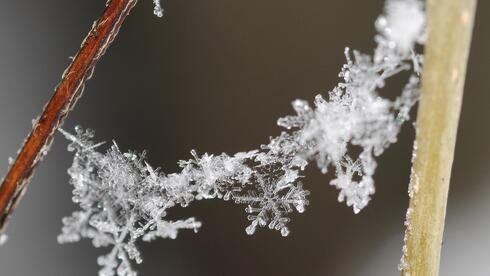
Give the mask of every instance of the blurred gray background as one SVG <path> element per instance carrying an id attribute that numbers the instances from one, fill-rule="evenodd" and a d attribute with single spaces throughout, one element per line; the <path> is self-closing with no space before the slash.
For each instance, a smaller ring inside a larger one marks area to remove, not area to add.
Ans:
<path id="1" fill-rule="evenodd" d="M 116 139 L 122 149 L 149 150 L 149 162 L 169 173 L 177 170 L 176 160 L 190 158 L 189 150 L 194 148 L 203 153 L 237 152 L 255 148 L 280 132 L 275 122 L 278 117 L 293 113 L 290 102 L 297 98 L 312 100 L 317 93 L 325 93 L 337 83 L 337 74 L 343 62 L 343 50 L 346 45 L 369 53 L 373 47 L 374 21 L 382 9 L 383 1 L 267 0 L 232 1 L 226 0 L 165 0 L 166 13 L 162 19 L 153 16 L 151 0 L 141 0 L 128 19 L 116 40 L 98 66 L 82 97 L 64 125 L 69 131 L 77 124 L 95 129 L 98 141 Z M 413 127 L 407 123 L 398 141 L 381 157 L 376 175 L 377 192 L 367 209 L 355 216 L 344 204 L 337 203 L 337 191 L 328 185 L 331 176 L 322 174 L 312 165 L 304 181 L 312 193 L 306 213 L 293 216 L 290 236 L 284 239 L 277 233 L 261 229 L 255 236 L 247 236 L 243 230 L 247 224 L 244 207 L 218 201 L 199 202 L 186 209 L 172 211 L 172 216 L 195 216 L 205 223 L 199 233 L 181 232 L 177 240 L 160 240 L 142 246 L 145 261 L 136 269 L 146 275 L 396 275 L 401 251 L 412 143 L 414 135 Z M 0 174 L 5 175 L 8 156 L 13 157 L 31 127 L 31 119 L 39 114 L 89 29 L 104 7 L 105 1 L 43 0 L 0 0 L 0 161 Z M 490 275 L 490 162 L 489 129 L 490 103 L 488 78 L 490 39 L 488 34 L 490 3 L 482 0 L 479 4 L 453 173 L 442 259 L 441 275 Z M 24 198 L 15 212 L 8 229 L 9 241 L 0 250 L 0 275 L 95 275 L 98 269 L 95 258 L 107 250 L 93 249 L 88 240 L 75 244 L 57 245 L 56 238 L 61 226 L 61 219 L 77 208 L 71 201 L 71 190 L 66 172 L 71 163 L 71 154 L 66 151 L 67 142 L 58 134 L 49 154 L 39 167 Z M 383 94 L 390 97 L 399 92 L 400 83 L 390 83 Z"/>

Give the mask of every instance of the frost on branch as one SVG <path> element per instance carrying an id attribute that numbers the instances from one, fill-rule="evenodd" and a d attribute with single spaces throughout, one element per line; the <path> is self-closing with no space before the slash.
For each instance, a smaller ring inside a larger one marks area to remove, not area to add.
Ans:
<path id="1" fill-rule="evenodd" d="M 196 231 L 201 227 L 201 223 L 193 218 L 172 221 L 166 220 L 167 213 L 173 207 L 186 207 L 195 200 L 218 199 L 244 205 L 249 223 L 245 228 L 246 234 L 253 234 L 260 226 L 277 230 L 284 236 L 289 235 L 290 212 L 304 212 L 309 192 L 300 183 L 301 173 L 310 161 L 314 161 L 323 173 L 334 168 L 336 177 L 329 182 L 339 190 L 338 201 L 344 201 L 357 213 L 366 206 L 375 190 L 373 177 L 377 166 L 375 158 L 383 153 L 386 148 L 396 141 L 401 126 L 409 117 L 409 113 L 418 98 L 419 76 L 422 59 L 413 49 L 415 44 L 423 41 L 425 20 L 422 5 L 417 0 L 392 0 L 387 2 L 386 13 L 378 18 L 376 25 L 378 33 L 375 38 L 377 45 L 372 56 L 345 48 L 346 63 L 339 74 L 341 82 L 325 95 L 317 95 L 312 106 L 305 100 L 295 100 L 292 105 L 297 114 L 279 119 L 277 124 L 287 129 L 256 150 L 229 155 L 224 153 L 217 155 L 206 154 L 200 155 L 191 150 L 192 159 L 178 162 L 181 172 L 166 174 L 146 163 L 143 154 L 121 152 L 115 142 L 104 154 L 95 150 L 102 144 L 93 144 L 93 132 L 76 128 L 76 135 L 61 131 L 71 142 L 69 149 L 75 152 L 73 164 L 69 171 L 74 188 L 73 201 L 79 204 L 80 210 L 63 219 L 64 226 L 59 237 L 59 242 L 74 242 L 84 238 L 90 238 L 95 247 L 112 247 L 111 251 L 97 260 L 102 267 L 100 275 L 135 275 L 130 262 L 140 263 L 142 259 L 136 244 L 139 240 L 150 241 L 159 238 L 176 238 L 179 230 L 188 229 Z M 393 101 L 379 96 L 379 90 L 383 88 L 387 79 L 403 71 L 411 72 L 408 82 L 398 97 Z M 160 10 L 159 1 L 155 0 L 155 10 Z"/>

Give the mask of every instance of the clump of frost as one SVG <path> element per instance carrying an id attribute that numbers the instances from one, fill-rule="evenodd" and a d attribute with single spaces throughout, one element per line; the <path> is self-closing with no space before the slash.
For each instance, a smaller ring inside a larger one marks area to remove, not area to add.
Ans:
<path id="1" fill-rule="evenodd" d="M 198 230 L 202 224 L 193 217 L 171 222 L 165 218 L 173 207 L 186 207 L 195 200 L 218 199 L 244 205 L 249 225 L 245 227 L 246 233 L 251 235 L 261 226 L 279 231 L 284 237 L 289 234 L 290 212 L 304 212 L 308 202 L 308 192 L 299 181 L 306 166 L 313 160 L 322 173 L 334 168 L 336 177 L 329 182 L 339 190 L 338 201 L 344 201 L 357 213 L 367 205 L 375 191 L 374 176 L 377 163 L 375 158 L 396 141 L 402 124 L 409 119 L 409 112 L 418 99 L 419 76 L 423 58 L 413 50 L 414 45 L 423 41 L 425 20 L 421 2 L 414 0 L 388 0 L 385 11 L 377 20 L 376 47 L 372 56 L 355 50 L 345 49 L 346 63 L 339 74 L 341 82 L 325 95 L 317 95 L 312 105 L 305 100 L 294 100 L 293 107 L 297 114 L 280 118 L 277 123 L 287 129 L 258 149 L 234 154 L 198 154 L 193 150 L 191 159 L 178 162 L 181 172 L 166 174 L 150 166 L 145 160 L 144 153 L 122 152 L 114 142 L 104 154 L 96 150 L 103 143 L 93 143 L 93 132 L 77 127 L 74 135 L 62 131 L 70 143 L 69 150 L 75 152 L 73 164 L 68 171 L 73 187 L 73 201 L 80 205 L 80 210 L 63 219 L 63 229 L 57 240 L 62 243 L 78 241 L 82 238 L 90 238 L 95 247 L 112 247 L 111 251 L 98 259 L 102 275 L 137 275 L 131 267 L 132 260 L 139 264 L 142 260 L 136 244 L 139 240 L 151 241 L 157 238 L 176 238 L 180 229 Z M 381 97 L 378 91 L 385 86 L 386 80 L 403 71 L 412 72 L 407 83 L 395 101 Z M 155 11 L 161 11 L 159 0 L 155 0 Z"/>
<path id="2" fill-rule="evenodd" d="M 329 183 L 340 190 L 338 199 L 347 203 L 357 213 L 368 204 L 370 197 L 374 192 L 374 183 L 373 176 L 377 165 L 374 157 L 380 155 L 391 144 L 396 142 L 398 133 L 403 122 L 407 120 L 411 108 L 417 100 L 418 77 L 414 74 L 409 80 L 400 97 L 393 101 L 380 97 L 376 90 L 383 87 L 386 79 L 401 71 L 409 69 L 408 56 L 404 58 L 380 44 L 376 50 L 374 61 L 370 56 L 354 51 L 352 59 L 348 48 L 345 53 L 347 61 L 339 75 L 344 79 L 329 94 L 327 99 L 320 95 L 316 96 L 313 108 L 304 100 L 297 100 L 292 103 L 297 115 L 284 117 L 278 120 L 278 124 L 289 129 L 297 129 L 294 135 L 297 142 L 306 146 L 297 152 L 306 159 L 314 159 L 322 172 L 326 173 L 330 166 L 334 166 L 337 177 Z M 359 156 L 350 156 L 349 148 L 361 149 Z"/>
<path id="3" fill-rule="evenodd" d="M 425 34 L 425 13 L 423 3 L 419 0 L 387 0 L 385 8 L 386 11 L 385 15 L 379 17 L 376 23 L 378 29 L 388 40 L 392 42 L 393 46 L 403 53 L 408 54 L 412 49 L 415 42 L 423 42 Z"/>

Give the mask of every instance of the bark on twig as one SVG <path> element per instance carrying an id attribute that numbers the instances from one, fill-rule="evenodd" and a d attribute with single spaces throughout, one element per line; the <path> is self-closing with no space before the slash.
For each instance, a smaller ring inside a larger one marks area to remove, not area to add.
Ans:
<path id="1" fill-rule="evenodd" d="M 137 2 L 137 0 L 111 0 L 107 5 L 103 14 L 94 24 L 90 32 L 83 42 L 81 48 L 71 64 L 63 74 L 61 82 L 56 88 L 53 96 L 45 107 L 42 113 L 25 142 L 16 159 L 3 180 L 0 190 L 0 235 L 4 230 L 8 219 L 25 190 L 31 176 L 37 164 L 46 153 L 52 141 L 55 132 L 70 111 L 81 94 L 85 83 L 90 78 L 97 63 L 116 36 L 127 15 Z"/>
<path id="2" fill-rule="evenodd" d="M 416 139 L 414 149 L 414 161 L 409 189 L 410 205 L 407 214 L 406 244 L 402 266 L 403 276 L 436 276 L 439 272 L 440 255 L 444 225 L 448 192 L 456 138 L 462 100 L 467 61 L 470 47 L 476 4 L 477 0 L 428 0 L 427 6 L 428 22 L 428 38 L 425 50 L 425 61 L 422 79 L 422 90 L 417 119 Z"/>

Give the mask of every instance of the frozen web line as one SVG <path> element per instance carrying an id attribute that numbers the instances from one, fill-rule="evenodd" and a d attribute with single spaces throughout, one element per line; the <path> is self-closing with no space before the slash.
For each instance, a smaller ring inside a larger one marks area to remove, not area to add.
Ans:
<path id="1" fill-rule="evenodd" d="M 157 238 L 176 238 L 180 229 L 198 230 L 202 224 L 194 218 L 171 221 L 166 219 L 167 212 L 174 207 L 186 207 L 195 200 L 218 199 L 244 205 L 249 224 L 244 230 L 251 235 L 260 227 L 275 229 L 285 236 L 289 234 L 290 212 L 304 212 L 309 192 L 303 188 L 301 181 L 303 170 L 312 160 L 323 173 L 333 168 L 336 176 L 329 184 L 339 189 L 338 201 L 344 201 L 357 213 L 367 205 L 375 191 L 373 175 L 377 166 L 376 157 L 382 154 L 387 147 L 396 142 L 402 123 L 409 119 L 409 112 L 418 99 L 419 76 L 423 57 L 415 53 L 414 44 L 423 42 L 425 23 L 423 5 L 417 0 L 388 0 L 385 11 L 376 22 L 376 47 L 372 56 L 345 48 L 346 62 L 339 75 L 341 81 L 325 96 L 317 95 L 312 106 L 305 100 L 294 100 L 293 107 L 297 114 L 278 119 L 278 125 L 287 129 L 258 149 L 229 155 L 224 153 L 217 155 L 191 153 L 192 159 L 179 161 L 181 172 L 166 174 L 150 166 L 145 160 L 144 153 L 122 152 L 114 141 L 105 154 L 96 150 L 104 143 L 93 143 L 94 132 L 77 127 L 74 134 L 61 131 L 70 142 L 69 150 L 75 152 L 73 163 L 68 171 L 73 187 L 73 200 L 81 209 L 63 219 L 63 229 L 57 240 L 62 243 L 78 241 L 82 238 L 89 238 L 96 247 L 112 246 L 112 250 L 106 255 L 99 257 L 100 275 L 136 275 L 130 262 L 141 263 L 142 259 L 136 244 L 139 240 L 151 241 Z M 380 97 L 378 90 L 384 87 L 386 79 L 402 72 L 412 72 L 400 95 L 393 101 Z M 160 1 L 155 0 L 155 14 L 161 15 Z M 359 154 L 353 154 L 351 148 L 358 149 Z"/>

